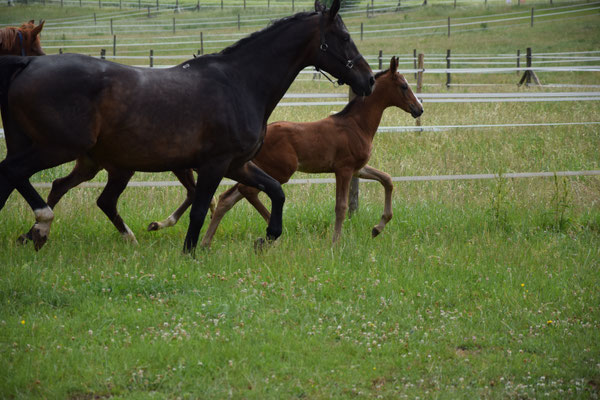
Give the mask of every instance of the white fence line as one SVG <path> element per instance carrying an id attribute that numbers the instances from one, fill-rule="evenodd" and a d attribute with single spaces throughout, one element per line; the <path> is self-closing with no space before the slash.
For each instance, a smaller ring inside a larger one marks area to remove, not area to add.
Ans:
<path id="1" fill-rule="evenodd" d="M 498 124 L 482 124 L 460 125 L 439 125 L 417 126 L 380 126 L 377 131 L 379 133 L 404 132 L 415 131 L 419 132 L 430 131 L 438 131 L 452 129 L 465 129 L 488 128 L 524 127 L 545 127 L 568 126 L 600 125 L 600 121 L 587 121 L 585 122 L 561 122 L 539 123 L 520 123 Z M 0 138 L 4 138 L 4 129 L 0 129 Z"/>
<path id="2" fill-rule="evenodd" d="M 600 176 L 600 170 L 586 170 L 582 171 L 532 172 L 492 174 L 469 174 L 447 175 L 404 176 L 392 177 L 392 181 L 398 182 L 448 181 L 465 180 L 484 180 L 506 178 L 517 179 L 524 178 L 555 177 Z M 142 187 L 146 188 L 165 187 L 173 187 L 182 186 L 179 181 L 134 181 L 128 183 L 127 187 Z M 331 184 L 337 182 L 332 178 L 303 178 L 289 180 L 285 185 L 304 184 Z M 79 188 L 102 188 L 107 184 L 104 182 L 87 182 L 76 186 Z M 44 182 L 31 184 L 36 188 L 51 188 L 52 183 Z M 219 185 L 226 186 L 231 186 L 235 184 L 235 181 L 227 180 L 223 180 Z M 360 183 L 376 182 L 372 180 L 360 179 Z"/>

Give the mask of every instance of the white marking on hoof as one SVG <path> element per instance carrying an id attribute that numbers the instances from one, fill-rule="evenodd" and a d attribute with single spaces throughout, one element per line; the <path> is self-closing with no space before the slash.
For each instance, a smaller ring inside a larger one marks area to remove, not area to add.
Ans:
<path id="1" fill-rule="evenodd" d="M 126 231 L 121 233 L 125 241 L 130 242 L 137 245 L 138 243 L 134 234 L 129 227 L 125 224 L 124 223 Z"/>
<path id="2" fill-rule="evenodd" d="M 53 220 L 54 216 L 52 209 L 48 205 L 47 207 L 39 209 L 34 210 L 34 214 L 36 219 L 36 224 L 33 226 L 39 236 L 47 238 L 49 234 L 51 224 Z"/>

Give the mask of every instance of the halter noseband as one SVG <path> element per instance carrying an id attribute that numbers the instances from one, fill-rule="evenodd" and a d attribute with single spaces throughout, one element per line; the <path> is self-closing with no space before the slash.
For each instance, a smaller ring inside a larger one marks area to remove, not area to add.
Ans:
<path id="1" fill-rule="evenodd" d="M 320 43 L 319 48 L 323 53 L 327 52 L 337 60 L 344 64 L 346 68 L 351 69 L 354 67 L 354 62 L 361 58 L 361 55 L 359 54 L 352 59 L 346 57 L 342 57 L 335 53 L 329 51 L 329 47 L 325 40 L 325 31 L 324 26 L 325 18 L 325 14 L 326 13 L 322 12 L 320 22 Z M 327 76 L 320 68 L 315 66 L 316 71 L 320 73 L 326 77 L 329 81 L 333 83 L 332 79 Z M 338 79 L 338 83 L 340 82 Z"/>
<path id="2" fill-rule="evenodd" d="M 24 47 L 23 44 L 23 36 L 21 31 L 19 30 L 17 30 L 17 37 L 19 38 L 19 42 L 21 50 L 21 56 L 26 56 L 26 52 Z"/>

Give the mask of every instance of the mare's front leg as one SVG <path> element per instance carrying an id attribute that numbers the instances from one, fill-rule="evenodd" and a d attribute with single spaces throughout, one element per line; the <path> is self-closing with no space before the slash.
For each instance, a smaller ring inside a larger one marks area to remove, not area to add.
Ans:
<path id="1" fill-rule="evenodd" d="M 47 199 L 47 203 L 50 208 L 54 209 L 56 205 L 60 200 L 69 190 L 83 182 L 89 181 L 94 178 L 101 168 L 92 160 L 87 157 L 82 157 L 77 160 L 72 172 L 65 177 L 54 180 L 52 184 L 52 187 Z M 26 233 L 21 235 L 18 240 L 21 243 L 25 243 L 33 238 L 33 227 Z"/>
<path id="2" fill-rule="evenodd" d="M 215 192 L 226 171 L 230 164 L 230 160 L 214 160 L 197 169 L 198 176 L 195 194 L 190 213 L 190 222 L 184 243 L 183 253 L 193 253 L 197 244 L 202 226 Z"/>
<path id="3" fill-rule="evenodd" d="M 357 172 L 360 178 L 375 180 L 380 182 L 384 188 L 385 192 L 384 211 L 380 221 L 372 230 L 372 237 L 375 237 L 381 233 L 385 227 L 385 226 L 392 218 L 393 213 L 391 199 L 392 199 L 393 185 L 392 180 L 390 175 L 367 165 Z"/>
<path id="4" fill-rule="evenodd" d="M 270 199 L 272 204 L 271 213 L 266 233 L 266 237 L 268 241 L 274 241 L 282 234 L 282 211 L 285 200 L 285 196 L 280 183 L 256 166 L 253 162 L 249 161 L 239 168 L 228 171 L 227 176 L 246 186 L 250 186 L 265 192 Z"/>
<path id="5" fill-rule="evenodd" d="M 117 210 L 117 206 L 118 198 L 125 189 L 134 172 L 133 171 L 113 169 L 108 170 L 108 178 L 106 186 L 97 200 L 97 205 L 106 215 L 116 228 L 121 234 L 125 240 L 138 244 L 135 236 L 129 227 L 124 222 Z"/>
<path id="6" fill-rule="evenodd" d="M 332 242 L 334 244 L 338 241 L 341 236 L 342 227 L 348 208 L 349 187 L 353 172 L 351 169 L 343 169 L 335 172 L 336 180 L 336 201 L 335 212 L 336 216 L 335 221 L 334 232 Z"/>

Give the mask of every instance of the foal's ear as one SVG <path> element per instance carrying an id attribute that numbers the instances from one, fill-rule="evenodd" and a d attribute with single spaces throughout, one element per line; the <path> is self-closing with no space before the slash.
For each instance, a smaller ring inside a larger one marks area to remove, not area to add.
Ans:
<path id="1" fill-rule="evenodd" d="M 398 66 L 399 62 L 399 59 L 396 57 L 392 57 L 390 63 L 390 70 L 394 75 L 397 71 Z"/>
<path id="2" fill-rule="evenodd" d="M 319 1 L 320 0 L 315 0 L 315 5 L 314 3 L 315 11 L 320 12 L 324 12 L 326 10 L 326 6 Z"/>
<path id="3" fill-rule="evenodd" d="M 331 21 L 334 19 L 338 12 L 340 8 L 340 0 L 334 0 L 329 11 L 329 17 Z"/>
<path id="4" fill-rule="evenodd" d="M 35 24 L 35 20 L 31 19 L 33 20 L 29 20 L 28 23 L 29 24 L 34 25 Z"/>
<path id="5" fill-rule="evenodd" d="M 33 29 L 31 35 L 34 36 L 38 35 L 41 31 L 45 23 L 45 20 L 44 20 L 37 26 Z"/>

